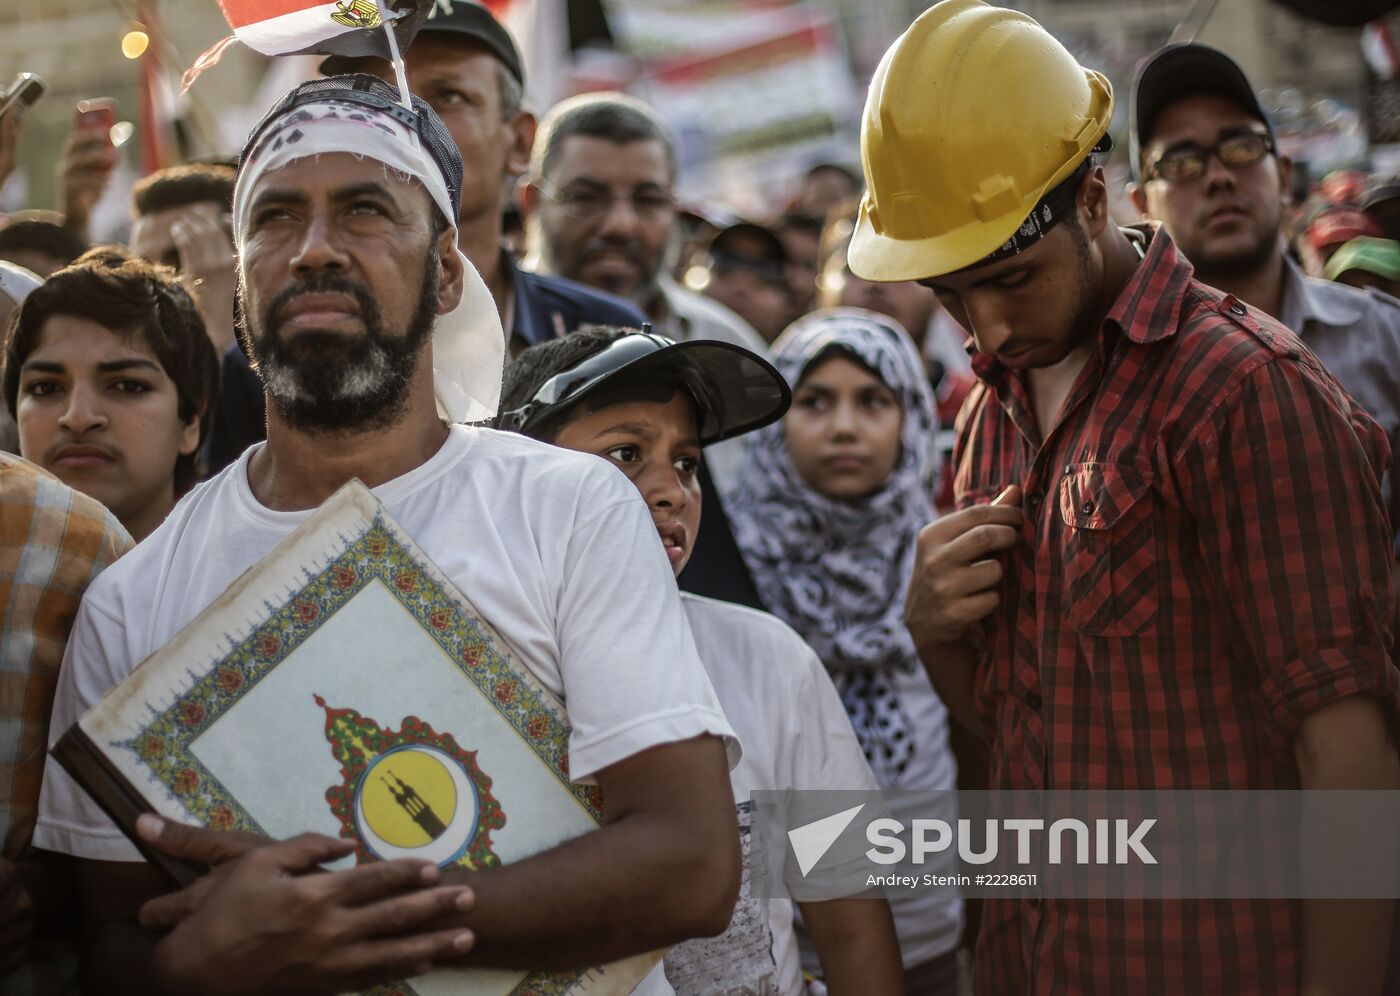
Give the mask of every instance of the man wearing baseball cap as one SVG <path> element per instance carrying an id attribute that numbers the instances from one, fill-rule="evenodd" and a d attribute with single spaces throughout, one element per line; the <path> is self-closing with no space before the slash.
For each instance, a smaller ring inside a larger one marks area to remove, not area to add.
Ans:
<path id="1" fill-rule="evenodd" d="M 1293 336 L 1265 315 L 1199 282 L 1164 228 L 1121 229 L 1111 222 L 1100 152 L 1113 110 L 1112 88 L 1028 16 L 974 0 L 945 0 L 923 13 L 886 54 L 873 79 L 863 121 L 862 156 L 868 187 L 848 253 L 851 271 L 868 280 L 920 280 L 972 337 L 977 382 L 963 407 L 955 456 L 957 508 L 922 532 L 904 616 L 936 688 L 952 712 L 989 741 L 991 788 L 1023 791 L 1400 787 L 1400 762 L 1388 730 L 1400 716 L 1400 675 L 1389 660 L 1390 534 L 1377 483 L 1390 455 L 1383 434 Z M 988 900 L 973 967 L 978 993 L 1378 993 L 1390 925 L 1390 905 L 1226 900 L 1091 899 L 1050 896 Z M 1227 861 L 1221 846 L 1204 840 L 1192 860 Z"/>
<path id="2" fill-rule="evenodd" d="M 1308 275 L 1325 278 L 1326 265 L 1342 245 L 1356 238 L 1368 237 L 1375 238 L 1380 237 L 1381 231 L 1376 222 L 1359 209 L 1342 204 L 1328 204 L 1316 214 L 1307 228 L 1302 242 L 1304 267 Z"/>
<path id="3" fill-rule="evenodd" d="M 1400 452 L 1400 302 L 1386 294 L 1306 276 L 1284 252 L 1279 239 L 1292 163 L 1278 151 L 1272 125 L 1243 72 L 1225 53 L 1194 43 L 1168 46 L 1151 57 L 1138 72 L 1133 89 L 1131 116 L 1131 164 L 1136 180 L 1130 194 L 1144 219 L 1157 219 L 1195 269 L 1197 278 L 1264 312 L 1295 332 L 1362 408 L 1381 424 L 1393 453 Z M 1309 252 L 1373 231 L 1359 231 L 1360 216 L 1324 214 L 1306 234 Z M 1400 481 L 1393 469 L 1382 483 L 1392 528 L 1400 531 Z M 1395 553 L 1400 558 L 1400 534 L 1395 536 Z"/>
<path id="4" fill-rule="evenodd" d="M 784 243 L 769 227 L 749 222 L 739 222 L 720 231 L 711 242 L 708 250 L 709 280 L 703 293 L 741 315 L 770 345 L 794 318 L 789 268 L 791 261 Z"/>
<path id="5" fill-rule="evenodd" d="M 445 4 L 433 2 L 429 15 L 406 54 L 405 66 L 411 90 L 434 108 L 451 134 L 464 160 L 464 180 L 458 244 L 482 276 L 497 303 L 514 351 L 572 331 L 582 325 L 602 324 L 638 327 L 644 318 L 629 302 L 573 281 L 522 271 L 502 244 L 502 218 L 516 179 L 527 170 L 536 128 L 536 116 L 523 106 L 525 82 L 523 61 L 513 39 L 487 7 L 471 0 L 450 0 Z M 319 67 L 326 76 L 353 71 L 370 72 L 392 81 L 392 68 L 382 60 L 357 60 L 331 56 Z"/>
<path id="6" fill-rule="evenodd" d="M 480 274 L 495 301 L 512 352 L 592 323 L 638 327 L 645 318 L 629 302 L 575 282 L 520 270 L 503 242 L 503 213 L 516 179 L 527 167 L 535 132 L 535 116 L 524 108 L 524 74 L 522 58 L 509 34 L 484 5 L 466 0 L 452 0 L 447 4 L 432 3 L 430 15 L 404 56 L 410 88 L 436 111 L 463 157 L 464 175 L 458 219 L 459 247 Z M 231 427 L 221 449 L 235 455 L 262 437 L 263 412 L 255 404 L 262 388 L 236 344 L 225 357 L 225 377 L 251 385 L 224 391 L 223 409 L 251 397 L 255 403 L 238 412 L 221 412 L 221 422 Z M 320 71 L 329 76 L 350 72 L 369 72 L 392 82 L 393 70 L 383 59 L 331 56 L 322 62 Z"/>

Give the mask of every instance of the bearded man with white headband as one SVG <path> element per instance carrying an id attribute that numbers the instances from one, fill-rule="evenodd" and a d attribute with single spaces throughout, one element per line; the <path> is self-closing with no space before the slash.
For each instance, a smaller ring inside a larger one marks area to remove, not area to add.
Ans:
<path id="1" fill-rule="evenodd" d="M 548 852 L 490 871 L 458 875 L 421 862 L 390 861 L 318 875 L 303 874 L 350 851 L 351 843 L 312 835 L 275 843 L 143 817 L 138 830 L 154 849 L 213 867 L 211 874 L 172 896 L 164 879 L 56 764 L 46 769 L 34 844 L 75 857 L 87 984 L 106 993 L 342 992 L 452 963 L 557 970 L 603 963 L 725 928 L 737 893 L 740 868 L 725 752 L 737 748 L 694 649 L 664 553 L 644 504 L 626 479 L 601 461 L 488 429 L 455 424 L 495 414 L 505 342 L 495 307 L 475 270 L 458 251 L 454 223 L 463 167 L 458 152 L 431 108 L 415 98 L 411 112 L 379 78 L 351 75 L 295 88 L 255 129 L 242 155 L 234 205 L 243 341 L 267 383 L 268 440 L 183 500 L 155 533 L 92 584 L 69 640 L 51 727 L 57 735 L 180 629 L 344 483 L 359 477 L 567 707 L 572 777 L 597 781 L 605 798 L 603 827 Z M 636 992 L 670 993 L 658 969 Z"/>

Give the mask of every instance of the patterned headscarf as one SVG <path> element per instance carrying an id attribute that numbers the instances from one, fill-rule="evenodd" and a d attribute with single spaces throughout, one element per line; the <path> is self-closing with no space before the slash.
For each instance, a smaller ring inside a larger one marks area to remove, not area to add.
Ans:
<path id="1" fill-rule="evenodd" d="M 822 496 L 803 481 L 793 465 L 781 421 L 748 436 L 743 466 L 727 506 L 740 547 L 765 607 L 799 631 L 833 674 L 868 756 L 876 733 L 894 734 L 900 717 L 875 714 L 888 699 L 893 672 L 922 668 L 902 616 L 904 596 L 913 565 L 918 531 L 935 518 L 932 499 L 937 470 L 935 404 L 924 367 L 910 337 L 890 318 L 863 309 L 839 308 L 815 312 L 793 324 L 774 345 L 772 361 L 795 390 L 813 363 L 835 349 L 856 357 L 892 390 L 902 410 L 899 457 L 883 489 L 868 497 L 847 501 Z"/>

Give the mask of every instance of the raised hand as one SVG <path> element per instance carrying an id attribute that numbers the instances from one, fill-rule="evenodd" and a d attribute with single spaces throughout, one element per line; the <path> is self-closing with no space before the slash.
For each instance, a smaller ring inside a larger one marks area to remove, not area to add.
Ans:
<path id="1" fill-rule="evenodd" d="M 73 131 L 65 142 L 60 160 L 57 184 L 59 210 L 65 215 L 65 226 L 87 240 L 92 210 L 105 191 L 110 179 L 118 156 L 106 132 L 89 129 Z"/>
<path id="2" fill-rule="evenodd" d="M 171 236 L 179 256 L 181 278 L 194 297 L 210 338 L 218 354 L 222 354 L 234 341 L 233 316 L 236 261 L 227 215 L 213 203 L 201 203 L 190 207 L 171 228 Z"/>
<path id="3" fill-rule="evenodd" d="M 961 641 L 971 625 L 993 612 L 1001 602 L 997 588 L 1003 577 L 1003 567 L 995 558 L 997 554 L 1018 544 L 1023 517 L 1020 508 L 1020 488 L 1012 485 L 990 505 L 973 506 L 940 518 L 920 531 L 915 568 L 906 596 L 904 618 L 918 649 Z"/>

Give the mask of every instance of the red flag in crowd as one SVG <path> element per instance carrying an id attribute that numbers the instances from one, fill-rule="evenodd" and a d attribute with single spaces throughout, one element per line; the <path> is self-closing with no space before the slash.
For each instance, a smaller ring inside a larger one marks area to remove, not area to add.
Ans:
<path id="1" fill-rule="evenodd" d="M 385 12 L 399 14 L 395 29 L 402 49 L 427 15 L 434 0 L 330 0 L 219 0 L 219 4 L 238 41 L 261 53 L 273 56 L 313 52 L 352 56 L 375 55 L 388 57 L 387 40 L 382 30 Z"/>
<path id="2" fill-rule="evenodd" d="M 139 98 L 139 122 L 140 164 L 143 176 L 174 163 L 172 130 L 174 117 L 173 96 L 165 72 L 161 51 L 164 32 L 153 3 L 143 1 L 137 4 L 138 15 L 153 42 L 140 57 L 138 90 Z"/>
<path id="3" fill-rule="evenodd" d="M 313 53 L 394 58 L 384 26 L 386 19 L 391 21 L 399 51 L 405 50 L 437 0 L 226 0 L 217 1 L 234 34 L 204 51 L 182 78 L 186 90 L 203 71 L 215 65 L 235 40 L 264 55 L 275 56 Z"/>

